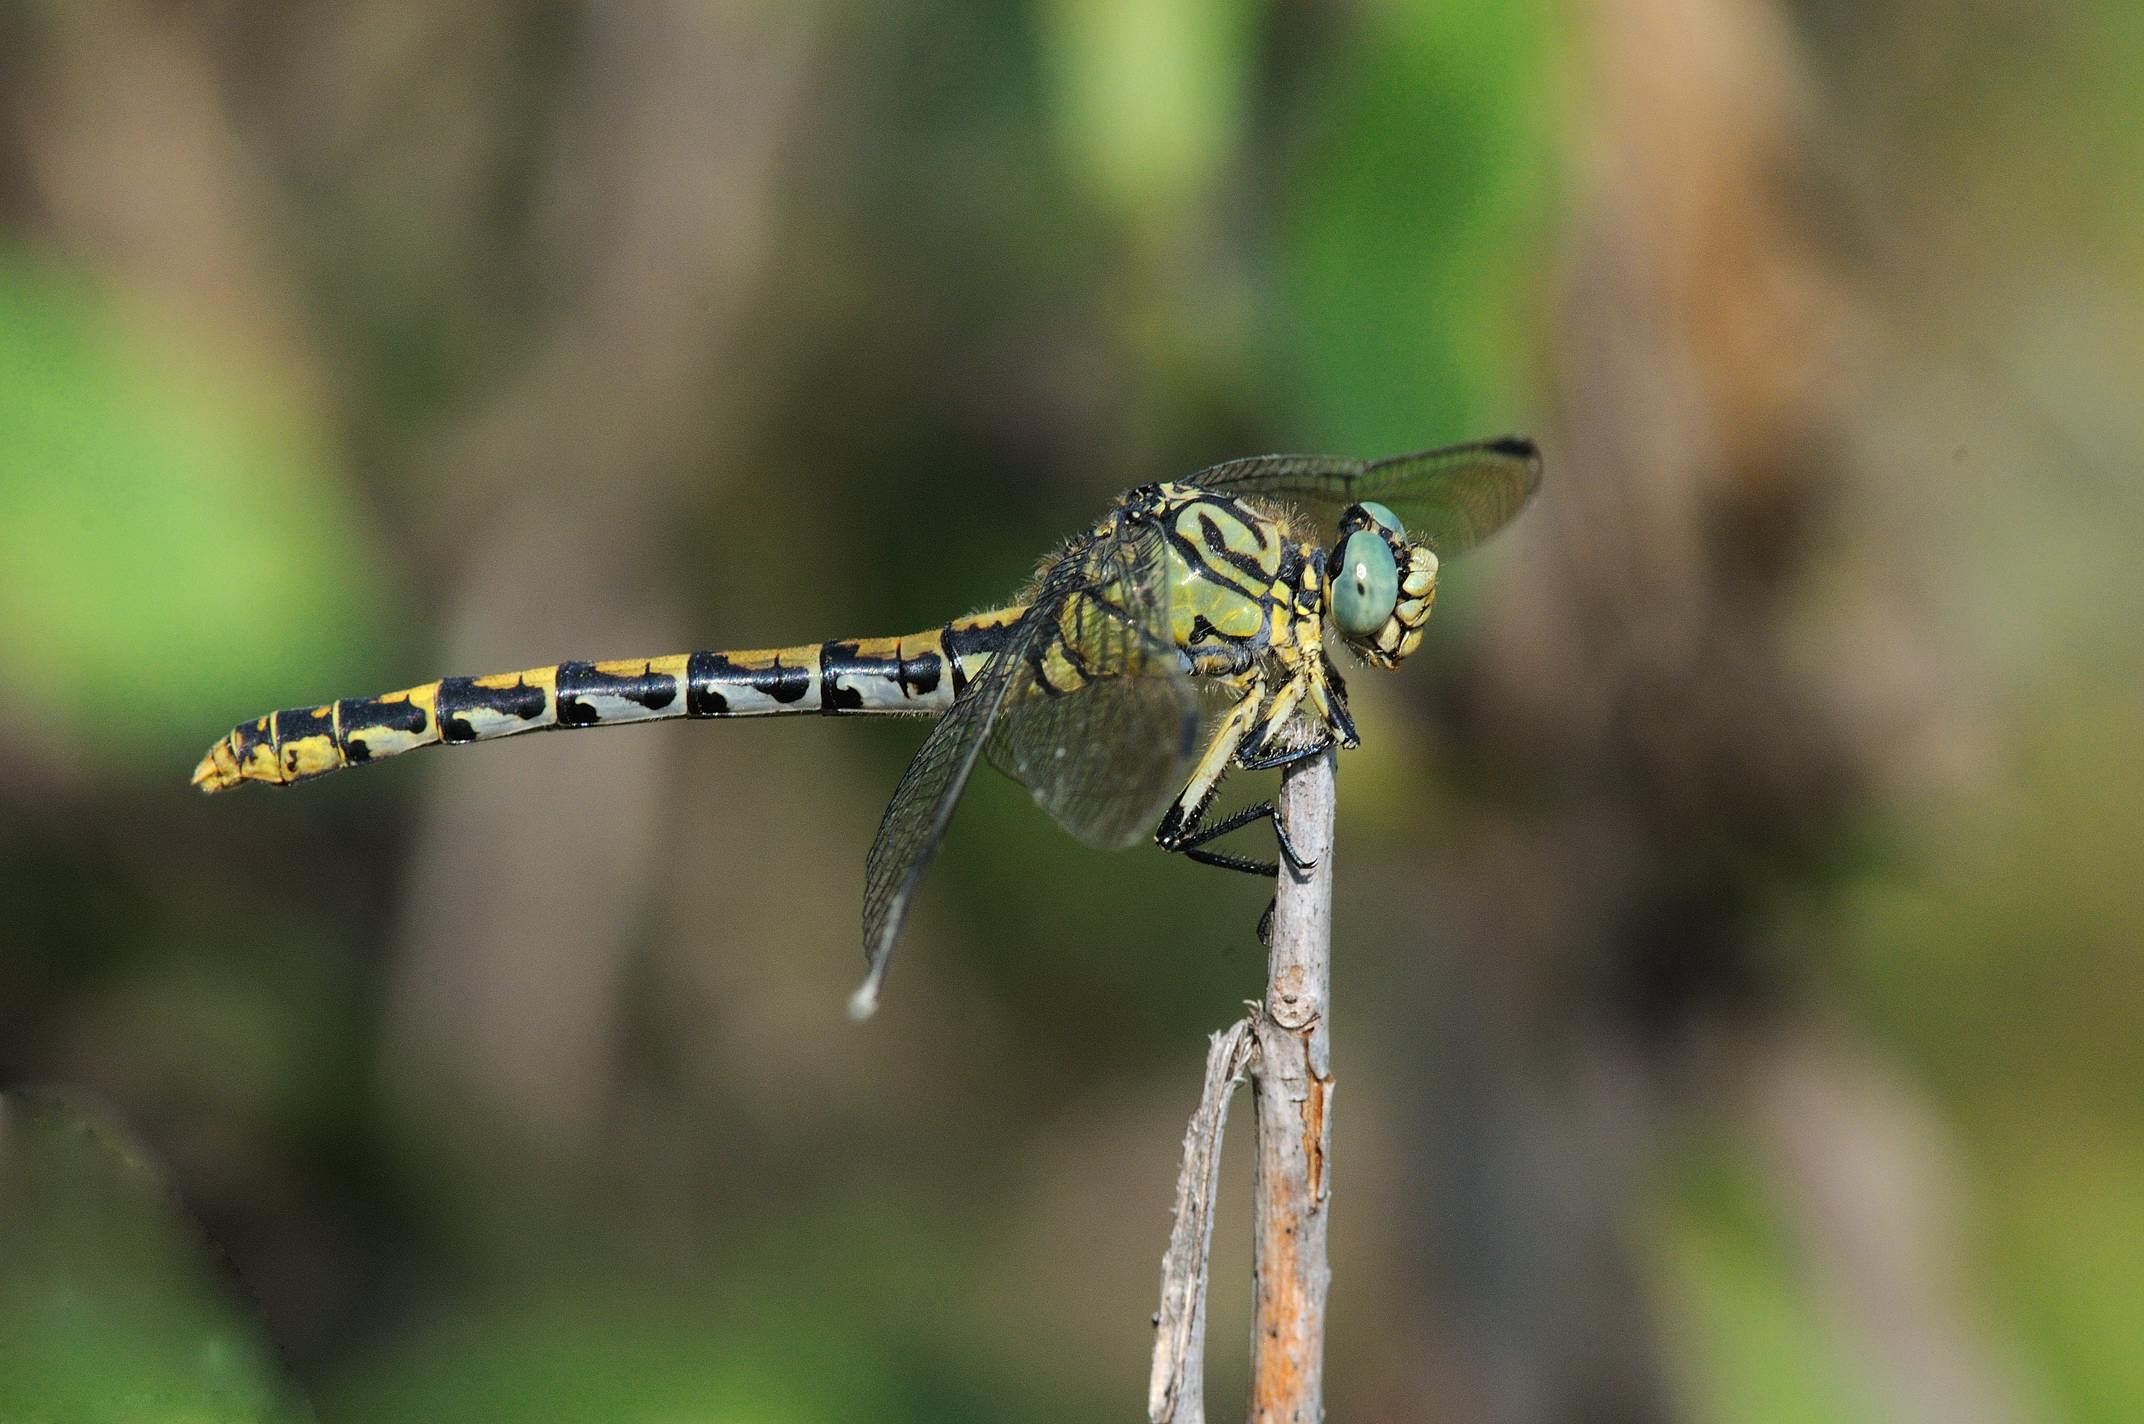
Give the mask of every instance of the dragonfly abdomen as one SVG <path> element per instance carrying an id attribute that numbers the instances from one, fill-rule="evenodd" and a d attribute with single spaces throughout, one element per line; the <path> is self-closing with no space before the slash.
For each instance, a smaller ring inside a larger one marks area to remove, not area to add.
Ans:
<path id="1" fill-rule="evenodd" d="M 823 713 L 919 713 L 945 710 L 1004 640 L 1022 610 L 1012 609 L 962 619 L 924 633 L 749 651 L 710 651 L 634 660 L 564 663 L 512 673 L 446 679 L 375 697 L 351 698 L 316 707 L 284 709 L 240 725 L 213 746 L 194 771 L 193 783 L 212 793 L 250 781 L 283 786 L 430 745 L 483 741 L 524 732 L 667 719 Z"/>

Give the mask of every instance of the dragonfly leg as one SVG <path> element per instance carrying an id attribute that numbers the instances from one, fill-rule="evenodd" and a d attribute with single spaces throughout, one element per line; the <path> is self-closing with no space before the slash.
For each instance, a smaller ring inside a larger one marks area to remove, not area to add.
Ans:
<path id="1" fill-rule="evenodd" d="M 1278 876 L 1279 864 L 1203 849 L 1207 843 L 1261 819 L 1273 823 L 1282 857 L 1295 871 L 1308 870 L 1314 863 L 1303 858 L 1276 816 L 1271 799 L 1236 812 L 1211 827 L 1205 824 L 1205 814 L 1231 762 L 1251 770 L 1283 766 L 1323 750 L 1322 741 L 1264 756 L 1255 751 L 1286 720 L 1300 700 L 1300 690 L 1285 690 L 1271 697 L 1245 696 L 1231 711 L 1181 795 L 1166 814 L 1154 838 L 1162 848 L 1200 863 L 1260 876 Z M 1255 748 L 1249 758 L 1241 755 L 1246 747 Z"/>
<path id="2" fill-rule="evenodd" d="M 1184 829 L 1171 849 L 1187 854 L 1196 848 L 1260 820 L 1271 820 L 1282 857 L 1293 870 L 1300 872 L 1313 869 L 1317 861 L 1301 856 L 1284 826 L 1277 817 L 1274 802 L 1269 799 L 1239 810 L 1214 825 L 1194 825 Z"/>
<path id="3" fill-rule="evenodd" d="M 1226 853 L 1192 848 L 1180 848 L 1176 851 L 1196 863 L 1269 879 L 1277 878 L 1280 868 L 1276 862 L 1255 860 Z"/>
<path id="4" fill-rule="evenodd" d="M 1301 856 L 1293 843 L 1285 824 L 1274 812 L 1273 802 L 1269 800 L 1230 820 L 1229 829 L 1261 814 L 1272 819 L 1275 833 L 1282 854 L 1290 867 L 1299 872 L 1316 868 L 1316 859 Z M 1255 771 L 1283 768 L 1324 752 L 1331 743 L 1323 738 L 1308 745 L 1239 762 L 1244 769 Z"/>
<path id="5" fill-rule="evenodd" d="M 1278 753 L 1269 752 L 1269 748 L 1289 742 L 1288 729 L 1304 699 L 1306 678 L 1295 677 L 1274 691 L 1256 715 L 1257 727 L 1243 737 L 1236 750 L 1235 763 L 1244 769 L 1257 770 L 1283 765 L 1305 753 L 1302 748 L 1290 745 Z"/>
<path id="6" fill-rule="evenodd" d="M 1283 768 L 1324 751 L 1330 743 L 1322 738 L 1307 745 L 1268 754 L 1252 756 L 1237 763 L 1240 768 L 1249 771 L 1260 771 Z"/>
<path id="7" fill-rule="evenodd" d="M 1272 822 L 1280 854 L 1294 872 L 1299 874 L 1315 869 L 1318 862 L 1315 858 L 1303 856 L 1296 847 L 1284 823 L 1277 815 L 1273 815 Z"/>
<path id="8" fill-rule="evenodd" d="M 1233 814 L 1217 825 L 1203 826 L 1204 805 L 1199 806 L 1187 816 L 1180 816 L 1181 804 L 1172 807 L 1155 839 L 1164 850 L 1182 855 L 1197 863 L 1268 878 L 1277 877 L 1279 868 L 1276 862 L 1257 860 L 1205 848 L 1209 842 L 1263 817 L 1270 819 L 1274 812 L 1269 801 Z"/>
<path id="9" fill-rule="evenodd" d="M 1186 837 L 1195 835 L 1227 769 L 1256 717 L 1258 699 L 1255 694 L 1243 697 L 1231 707 L 1181 792 L 1169 807 L 1155 833 L 1155 841 L 1167 851 L 1183 850 Z"/>
<path id="10" fill-rule="evenodd" d="M 1359 734 L 1347 707 L 1347 688 L 1339 669 L 1321 648 L 1318 661 L 1318 675 L 1312 682 L 1311 697 L 1315 710 L 1332 729 L 1336 740 L 1342 748 L 1352 749 L 1360 745 Z"/>

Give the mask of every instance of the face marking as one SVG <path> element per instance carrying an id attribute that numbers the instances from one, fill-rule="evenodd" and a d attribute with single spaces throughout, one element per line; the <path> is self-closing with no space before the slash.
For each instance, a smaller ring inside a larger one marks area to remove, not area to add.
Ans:
<path id="1" fill-rule="evenodd" d="M 1336 632 L 1367 661 L 1389 669 L 1414 651 L 1434 602 L 1437 556 L 1425 543 L 1408 538 L 1389 509 L 1381 505 L 1357 504 L 1343 513 L 1331 553 L 1326 556 L 1330 571 L 1325 590 L 1326 614 Z"/>

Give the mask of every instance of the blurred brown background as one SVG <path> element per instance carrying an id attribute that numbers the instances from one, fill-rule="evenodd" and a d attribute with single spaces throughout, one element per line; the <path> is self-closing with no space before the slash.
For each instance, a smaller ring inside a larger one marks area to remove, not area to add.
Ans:
<path id="1" fill-rule="evenodd" d="M 199 750 L 239 717 L 458 671 L 900 631 L 1002 600 L 1042 552 L 1129 485 L 1275 447 L 1373 455 L 1517 429 L 1544 441 L 1546 493 L 1507 538 L 1447 574 L 1431 639 L 1399 674 L 1351 680 L 1366 745 L 1341 763 L 1332 1417 L 1360 1421 L 2128 1421 L 2144 1410 L 2143 596 L 2130 567 L 2144 523 L 2144 10 L 2132 4 L 1798 0 L 1030 0 L 1010 4 L 19 4 L 0 18 L 0 1088 L 54 1087 L 99 1125 L 89 1135 L 20 1097 L 0 1138 L 0 1419 L 353 1419 L 1059 1420 L 1137 1417 L 1174 1164 L 1205 1041 L 1259 985 L 1258 888 L 1150 852 L 1088 853 L 998 778 L 978 779 L 933 873 L 880 1017 L 849 1025 L 863 852 L 920 726 L 807 719 L 529 739 L 211 803 L 184 785 Z M 1244 1372 L 1244 1181 L 1223 1195 L 1211 1398 L 1231 1400 Z"/>

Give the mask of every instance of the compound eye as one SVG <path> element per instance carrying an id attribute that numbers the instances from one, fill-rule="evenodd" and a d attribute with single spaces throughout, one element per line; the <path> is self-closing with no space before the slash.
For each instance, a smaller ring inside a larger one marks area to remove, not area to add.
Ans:
<path id="1" fill-rule="evenodd" d="M 1403 539 L 1405 535 L 1404 528 L 1395 513 L 1389 508 L 1381 503 L 1364 501 L 1357 506 L 1368 520 L 1386 530 L 1396 539 Z"/>
<path id="2" fill-rule="evenodd" d="M 1398 594 L 1398 577 L 1395 559 L 1383 537 L 1371 530 L 1358 530 L 1343 544 L 1339 565 L 1333 572 L 1331 582 L 1331 609 L 1334 623 L 1345 636 L 1365 639 L 1378 631 L 1393 614 Z"/>

